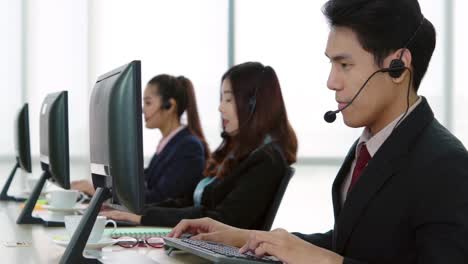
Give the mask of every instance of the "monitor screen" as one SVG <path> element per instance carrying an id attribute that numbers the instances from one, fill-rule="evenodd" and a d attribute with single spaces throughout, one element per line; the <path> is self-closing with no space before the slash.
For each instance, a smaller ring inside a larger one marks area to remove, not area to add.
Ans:
<path id="1" fill-rule="evenodd" d="M 40 111 L 40 156 L 41 166 L 44 171 L 49 171 L 51 175 L 50 181 L 65 189 L 70 189 L 69 162 L 69 146 L 68 123 L 68 95 L 66 90 L 61 92 L 53 93 L 47 95 L 42 104 Z"/>
<path id="2" fill-rule="evenodd" d="M 93 89 L 90 100 L 90 149 L 91 171 L 93 178 L 93 182 L 96 187 L 106 187 L 111 189 L 113 202 L 121 205 L 135 213 L 139 213 L 143 210 L 144 202 L 144 185 L 143 164 L 142 131 L 141 66 L 140 61 L 134 61 L 122 66 L 99 77 Z"/>
<path id="3" fill-rule="evenodd" d="M 30 144 L 29 119 L 29 114 L 28 105 L 29 104 L 25 103 L 18 113 L 14 125 L 14 142 L 16 154 L 20 167 L 25 171 L 31 173 L 32 171 L 31 157 Z"/>

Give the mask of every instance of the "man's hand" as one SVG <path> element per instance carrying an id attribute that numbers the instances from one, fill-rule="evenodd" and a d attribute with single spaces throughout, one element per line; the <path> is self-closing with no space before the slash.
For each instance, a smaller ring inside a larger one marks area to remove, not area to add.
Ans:
<path id="1" fill-rule="evenodd" d="M 343 258 L 335 253 L 325 249 L 318 247 L 303 240 L 291 234 L 283 229 L 277 229 L 271 232 L 257 231 L 251 231 L 247 242 L 240 250 L 241 254 L 250 251 L 254 253 L 258 256 L 271 255 L 276 257 L 282 261 L 289 264 L 300 263 L 332 264 L 339 264 L 343 263 Z"/>

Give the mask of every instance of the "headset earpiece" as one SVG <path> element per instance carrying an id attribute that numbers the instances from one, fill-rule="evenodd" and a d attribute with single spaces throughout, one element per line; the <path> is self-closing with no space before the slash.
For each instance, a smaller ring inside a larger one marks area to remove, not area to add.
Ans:
<path id="1" fill-rule="evenodd" d="M 169 101 L 164 101 L 162 105 L 162 108 L 166 110 L 169 110 L 172 106 L 171 102 L 168 100 Z"/>
<path id="2" fill-rule="evenodd" d="M 416 36 L 418 32 L 421 28 L 423 26 L 425 19 L 423 15 L 422 18 L 418 27 L 414 32 L 412 35 L 404 45 L 399 59 L 393 59 L 390 64 L 391 65 L 387 68 L 383 69 L 383 72 L 388 72 L 391 77 L 394 78 L 398 78 L 402 75 L 406 68 L 405 64 L 402 60 L 403 54 L 405 50 L 408 46 L 413 40 Z"/>
<path id="3" fill-rule="evenodd" d="M 406 68 L 404 62 L 400 59 L 395 59 L 393 60 L 392 60 L 388 69 L 388 71 L 389 75 L 393 78 L 399 78 L 403 73 Z"/>

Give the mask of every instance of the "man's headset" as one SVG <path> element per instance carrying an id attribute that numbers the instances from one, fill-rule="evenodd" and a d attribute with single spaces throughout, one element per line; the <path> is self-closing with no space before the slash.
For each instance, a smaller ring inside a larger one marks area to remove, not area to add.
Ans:
<path id="1" fill-rule="evenodd" d="M 372 73 L 364 83 L 349 103 L 346 104 L 346 106 L 340 109 L 327 111 L 324 116 L 324 120 L 329 123 L 335 122 L 336 118 L 336 114 L 343 111 L 351 105 L 358 96 L 369 81 L 374 76 L 378 73 L 383 72 L 383 73 L 388 72 L 391 78 L 399 78 L 403 73 L 407 69 L 410 73 L 410 80 L 408 85 L 407 100 L 407 108 L 402 118 L 406 115 L 409 107 L 409 91 L 412 80 L 412 72 L 410 68 L 406 67 L 402 59 L 404 51 L 407 49 L 408 45 L 412 42 L 423 25 L 425 20 L 424 16 L 423 16 L 420 23 L 418 27 L 402 48 L 399 59 L 393 59 L 390 63 L 389 67 L 380 69 Z M 401 118 L 397 124 L 401 121 Z"/>

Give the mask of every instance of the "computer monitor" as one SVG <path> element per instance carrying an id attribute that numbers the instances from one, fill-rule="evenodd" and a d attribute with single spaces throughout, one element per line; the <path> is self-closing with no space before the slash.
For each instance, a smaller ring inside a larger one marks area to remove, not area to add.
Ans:
<path id="1" fill-rule="evenodd" d="M 14 122 L 14 138 L 16 157 L 16 163 L 10 175 L 5 183 L 3 188 L 0 194 L 0 200 L 9 201 L 22 201 L 26 200 L 23 198 L 11 196 L 8 195 L 8 191 L 13 179 L 16 172 L 19 167 L 25 172 L 32 173 L 31 157 L 30 144 L 29 121 L 29 110 L 28 105 L 26 102 L 21 109 L 20 109 Z"/>
<path id="2" fill-rule="evenodd" d="M 50 175 L 49 181 L 57 185 L 62 188 L 66 189 L 70 189 L 70 175 L 69 152 L 69 138 L 68 115 L 68 92 L 66 91 L 48 94 L 42 103 L 40 117 L 40 161 L 42 170 L 47 171 Z"/>
<path id="3" fill-rule="evenodd" d="M 95 187 L 106 187 L 112 190 L 112 198 L 115 203 L 120 204 L 134 212 L 140 212 L 144 205 L 143 155 L 142 144 L 142 125 L 141 118 L 142 114 L 140 62 L 134 61 L 105 74 L 99 77 L 93 89 L 90 100 L 90 151 L 91 171 Z"/>
<path id="4" fill-rule="evenodd" d="M 53 93 L 47 95 L 42 104 L 40 111 L 40 160 L 43 173 L 33 190 L 17 220 L 17 224 L 33 224 L 40 223 L 49 226 L 63 226 L 63 222 L 44 221 L 42 218 L 32 216 L 32 212 L 41 192 L 46 180 L 66 189 L 70 188 L 69 150 L 68 119 L 68 94 L 66 90 L 61 92 Z"/>
<path id="5" fill-rule="evenodd" d="M 26 172 L 31 173 L 32 171 L 31 153 L 30 146 L 30 140 L 29 117 L 29 108 L 27 103 L 25 103 L 19 112 L 15 121 L 14 132 L 14 140 L 16 153 L 18 162 L 20 167 Z"/>
<path id="6" fill-rule="evenodd" d="M 138 214 L 142 212 L 145 203 L 144 194 L 143 155 L 142 142 L 142 117 L 141 80 L 141 66 L 140 61 L 133 61 L 99 77 L 93 89 L 90 101 L 90 150 L 91 172 L 94 184 L 97 188 L 91 202 L 65 251 L 59 263 L 96 263 L 83 257 L 83 250 L 101 206 L 105 199 L 111 198 L 130 211 Z"/>

